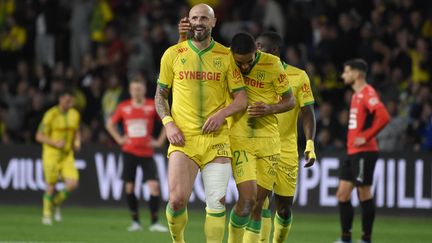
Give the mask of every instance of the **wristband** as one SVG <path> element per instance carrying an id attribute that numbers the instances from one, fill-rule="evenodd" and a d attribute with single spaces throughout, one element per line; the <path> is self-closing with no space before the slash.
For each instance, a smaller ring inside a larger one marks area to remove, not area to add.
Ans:
<path id="1" fill-rule="evenodd" d="M 170 122 L 173 122 L 174 121 L 172 117 L 170 116 L 165 116 L 162 120 L 162 122 L 164 126 Z"/>
<path id="2" fill-rule="evenodd" d="M 306 144 L 305 151 L 314 151 L 314 141 L 310 139 L 308 140 L 307 140 Z"/>

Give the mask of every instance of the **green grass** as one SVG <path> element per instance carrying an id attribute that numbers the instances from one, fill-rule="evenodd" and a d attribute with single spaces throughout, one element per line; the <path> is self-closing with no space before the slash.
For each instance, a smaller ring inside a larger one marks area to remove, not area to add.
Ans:
<path id="1" fill-rule="evenodd" d="M 63 222 L 48 226 L 40 225 L 41 208 L 33 206 L 10 206 L 0 205 L 0 242 L 20 241 L 45 242 L 134 242 L 165 243 L 171 241 L 168 233 L 151 233 L 146 229 L 140 232 L 129 232 L 125 230 L 130 222 L 126 208 L 99 208 L 63 207 Z M 374 229 L 374 242 L 408 243 L 432 242 L 432 219 L 424 217 L 413 218 L 409 217 L 392 217 L 378 215 Z M 338 215 L 334 214 L 314 215 L 316 214 L 296 213 L 294 219 L 294 223 L 288 242 L 310 243 L 324 243 L 332 242 L 338 237 L 339 231 Z M 189 210 L 189 222 L 186 229 L 186 243 L 205 243 L 203 229 L 204 212 L 199 210 Z M 360 234 L 360 223 L 357 215 L 354 224 L 354 239 L 358 239 Z M 148 212 L 143 212 L 142 219 L 144 226 L 148 227 Z M 165 219 L 161 213 L 161 223 L 166 224 Z"/>

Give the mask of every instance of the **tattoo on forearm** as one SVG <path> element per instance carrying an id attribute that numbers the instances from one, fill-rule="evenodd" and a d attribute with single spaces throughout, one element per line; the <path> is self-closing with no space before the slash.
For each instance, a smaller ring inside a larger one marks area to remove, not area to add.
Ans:
<path id="1" fill-rule="evenodd" d="M 155 105 L 157 113 L 162 120 L 165 116 L 170 116 L 170 109 L 169 105 L 168 100 L 169 89 L 158 86 L 157 87 L 155 97 Z"/>

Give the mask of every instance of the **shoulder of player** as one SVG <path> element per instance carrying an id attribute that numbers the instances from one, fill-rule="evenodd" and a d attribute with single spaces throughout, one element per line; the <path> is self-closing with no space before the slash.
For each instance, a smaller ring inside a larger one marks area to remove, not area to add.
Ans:
<path id="1" fill-rule="evenodd" d="M 376 90 L 369 84 L 368 83 L 364 89 L 363 89 L 361 93 L 366 97 L 374 97 L 378 96 L 378 94 Z"/>
<path id="2" fill-rule="evenodd" d="M 283 67 L 281 62 L 280 58 L 274 55 L 267 53 L 259 51 L 258 50 L 259 59 L 257 63 L 256 64 L 257 66 L 261 66 L 278 67 Z"/>
<path id="3" fill-rule="evenodd" d="M 220 55 L 229 57 L 231 53 L 231 52 L 230 48 L 223 45 L 216 41 L 214 41 L 214 45 L 210 52 L 214 54 L 220 54 Z"/>
<path id="4" fill-rule="evenodd" d="M 306 74 L 305 70 L 302 69 L 288 64 L 286 64 L 285 71 L 287 74 L 288 75 L 297 76 L 301 76 Z"/>
<path id="5" fill-rule="evenodd" d="M 173 45 L 166 49 L 165 54 L 178 54 L 183 53 L 189 50 L 190 48 L 188 44 L 187 45 L 187 41 L 184 41 Z"/>
<path id="6" fill-rule="evenodd" d="M 50 122 L 50 120 L 52 120 L 55 116 L 56 113 L 58 113 L 58 109 L 57 106 L 54 106 L 50 108 L 44 112 L 43 117 L 43 122 L 46 123 Z"/>
<path id="7" fill-rule="evenodd" d="M 79 117 L 80 116 L 80 112 L 75 108 L 71 108 L 70 110 L 70 114 L 71 112 L 74 116 L 78 116 Z"/>
<path id="8" fill-rule="evenodd" d="M 45 116 L 54 115 L 55 113 L 59 113 L 60 111 L 58 105 L 56 105 L 50 108 L 45 112 Z"/>

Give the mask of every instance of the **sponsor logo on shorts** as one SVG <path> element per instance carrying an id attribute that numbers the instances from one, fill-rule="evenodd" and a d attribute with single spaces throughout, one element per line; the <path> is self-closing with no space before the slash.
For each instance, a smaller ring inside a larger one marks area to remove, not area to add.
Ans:
<path id="1" fill-rule="evenodd" d="M 220 144 L 216 144 L 212 146 L 212 149 L 216 149 L 217 151 L 217 155 L 219 156 L 223 156 L 228 157 L 229 155 L 227 150 L 228 146 L 228 144 L 226 143 L 218 143 Z"/>

